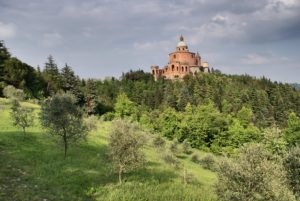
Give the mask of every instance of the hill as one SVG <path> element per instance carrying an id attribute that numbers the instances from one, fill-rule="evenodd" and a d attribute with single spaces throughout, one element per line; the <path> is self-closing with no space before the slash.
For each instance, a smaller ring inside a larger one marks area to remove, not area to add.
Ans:
<path id="1" fill-rule="evenodd" d="M 300 90 L 300 84 L 296 83 L 292 83 L 291 86 L 295 88 L 296 90 Z"/>
<path id="2" fill-rule="evenodd" d="M 163 201 L 168 200 L 214 200 L 213 186 L 216 181 L 216 176 L 214 172 L 204 169 L 198 164 L 191 161 L 191 155 L 181 154 L 178 159 L 184 164 L 189 173 L 193 174 L 195 179 L 193 183 L 184 186 L 181 181 L 182 171 L 175 168 L 165 163 L 161 158 L 161 154 L 151 143 L 153 136 L 148 134 L 148 141 L 147 146 L 143 148 L 148 161 L 145 168 L 133 174 L 129 173 L 126 174 L 126 182 L 122 185 L 117 185 L 117 176 L 112 170 L 109 162 L 107 158 L 107 136 L 111 123 L 99 121 L 97 131 L 91 132 L 86 141 L 81 142 L 75 146 L 71 146 L 69 154 L 66 160 L 63 160 L 63 151 L 61 147 L 40 128 L 38 120 L 35 122 L 35 126 L 29 129 L 24 139 L 21 131 L 11 125 L 9 114 L 10 102 L 6 99 L 0 99 L 0 156 L 1 160 L 0 173 L 0 195 L 2 200 L 20 200 L 24 201 L 28 200 L 32 201 L 39 200 L 96 200 L 110 201 L 121 200 L 159 200 Z M 39 112 L 39 106 L 28 102 L 23 102 L 22 105 L 34 109 L 36 114 Z M 197 150 L 192 151 L 202 157 L 206 154 Z"/>

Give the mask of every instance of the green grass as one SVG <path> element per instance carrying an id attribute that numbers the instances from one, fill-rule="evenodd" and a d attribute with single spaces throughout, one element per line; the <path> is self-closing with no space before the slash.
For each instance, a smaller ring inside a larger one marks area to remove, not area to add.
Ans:
<path id="1" fill-rule="evenodd" d="M 151 146 L 151 139 L 144 150 L 148 161 L 144 169 L 125 174 L 125 183 L 118 185 L 118 179 L 107 159 L 107 142 L 106 137 L 111 125 L 110 122 L 99 122 L 98 130 L 90 134 L 87 140 L 71 145 L 66 160 L 63 159 L 63 147 L 58 143 L 58 139 L 54 139 L 47 135 L 40 127 L 37 121 L 35 127 L 29 129 L 24 139 L 21 130 L 12 126 L 9 114 L 10 102 L 5 99 L 0 99 L 0 158 L 1 162 L 0 171 L 0 200 L 28 201 L 43 200 L 54 200 L 83 201 L 92 200 L 115 201 L 123 200 L 126 201 L 136 200 L 163 201 L 168 200 L 177 201 L 216 200 L 213 191 L 213 186 L 216 181 L 216 175 L 212 172 L 204 169 L 190 160 L 190 155 L 181 155 L 180 160 L 184 163 L 187 170 L 195 176 L 195 182 L 184 186 L 181 181 L 181 177 L 182 171 L 174 168 L 166 164 L 162 161 L 160 152 Z M 40 106 L 23 102 L 23 106 L 34 108 L 37 114 Z M 200 155 L 204 154 L 196 150 L 192 150 Z"/>

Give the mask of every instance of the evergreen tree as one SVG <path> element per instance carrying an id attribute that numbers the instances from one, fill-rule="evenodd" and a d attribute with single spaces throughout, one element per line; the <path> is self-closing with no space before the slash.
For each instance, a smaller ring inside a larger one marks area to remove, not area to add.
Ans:
<path id="1" fill-rule="evenodd" d="M 4 73 L 4 65 L 5 61 L 9 59 L 11 55 L 10 54 L 4 43 L 4 41 L 0 40 L 0 83 L 3 79 Z"/>
<path id="2" fill-rule="evenodd" d="M 83 97 L 83 95 L 80 88 L 80 80 L 75 74 L 71 67 L 66 64 L 65 65 L 61 70 L 61 87 L 65 92 L 69 92 L 73 94 L 77 99 L 77 100 L 81 102 L 81 100 Z"/>
<path id="3" fill-rule="evenodd" d="M 61 78 L 58 67 L 54 60 L 54 59 L 51 55 L 47 58 L 47 62 L 45 63 L 45 67 L 43 71 L 43 76 L 47 83 L 47 87 L 46 89 L 47 95 L 50 95 L 55 93 L 59 91 L 60 87 Z"/>
<path id="4" fill-rule="evenodd" d="M 96 112 L 97 102 L 97 97 L 96 84 L 94 80 L 90 79 L 88 79 L 85 84 L 84 94 L 85 98 L 85 108 L 87 113 L 90 114 L 94 114 Z"/>

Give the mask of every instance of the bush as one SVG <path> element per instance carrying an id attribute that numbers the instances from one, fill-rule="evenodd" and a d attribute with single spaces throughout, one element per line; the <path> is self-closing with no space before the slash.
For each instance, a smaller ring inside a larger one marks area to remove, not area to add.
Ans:
<path id="1" fill-rule="evenodd" d="M 15 99 L 20 101 L 24 99 L 24 94 L 23 90 L 19 89 L 17 89 L 13 86 L 11 85 L 6 86 L 3 90 L 3 94 L 6 98 Z"/>
<path id="2" fill-rule="evenodd" d="M 164 148 L 166 143 L 166 141 L 160 136 L 156 136 L 153 140 L 153 145 L 157 148 Z"/>
<path id="3" fill-rule="evenodd" d="M 88 117 L 84 119 L 85 124 L 87 127 L 89 131 L 93 131 L 97 130 L 97 128 L 98 118 L 96 116 L 92 115 L 93 116 L 88 116 Z"/>
<path id="4" fill-rule="evenodd" d="M 217 169 L 217 165 L 214 157 L 212 154 L 209 154 L 205 155 L 201 160 L 200 158 L 200 163 L 202 167 L 209 170 L 214 171 Z"/>
<path id="5" fill-rule="evenodd" d="M 200 163 L 200 159 L 198 154 L 193 154 L 191 158 L 191 161 L 198 164 Z"/>
<path id="6" fill-rule="evenodd" d="M 183 153 L 187 154 L 191 154 L 192 153 L 190 143 L 186 140 L 184 140 L 182 144 Z"/>
<path id="7" fill-rule="evenodd" d="M 167 153 L 163 154 L 162 158 L 164 161 L 165 162 L 170 165 L 178 168 L 180 164 L 179 160 L 171 153 Z"/>
<path id="8" fill-rule="evenodd" d="M 101 116 L 101 119 L 104 121 L 112 121 L 115 117 L 114 113 L 112 112 L 108 112 L 104 114 Z"/>
<path id="9" fill-rule="evenodd" d="M 220 162 L 220 170 L 218 173 L 218 181 L 216 185 L 216 191 L 219 198 L 218 200 L 222 200 L 226 201 L 231 200 L 247 200 L 282 201 L 295 201 L 295 198 L 292 193 L 288 188 L 284 172 L 279 164 L 272 160 L 272 154 L 263 146 L 259 144 L 251 144 L 253 145 L 248 145 L 242 148 L 240 156 L 234 160 L 225 159 Z"/>
<path id="10" fill-rule="evenodd" d="M 196 181 L 196 179 L 194 175 L 192 173 L 188 172 L 188 171 L 184 166 L 183 170 L 183 174 L 181 176 L 182 181 L 186 186 L 186 184 L 190 184 Z"/>
<path id="11" fill-rule="evenodd" d="M 178 154 L 179 150 L 178 149 L 178 143 L 176 139 L 174 139 L 170 145 L 170 151 L 174 154 Z"/>
<path id="12" fill-rule="evenodd" d="M 283 162 L 284 167 L 287 173 L 288 182 L 291 189 L 298 198 L 300 198 L 300 148 L 298 147 L 294 147 L 287 155 L 284 159 Z"/>

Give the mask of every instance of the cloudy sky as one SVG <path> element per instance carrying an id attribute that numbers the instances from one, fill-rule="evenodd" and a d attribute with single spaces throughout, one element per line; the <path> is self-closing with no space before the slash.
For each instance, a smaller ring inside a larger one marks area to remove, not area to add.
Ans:
<path id="1" fill-rule="evenodd" d="M 35 67 L 38 65 L 43 67 L 48 55 L 53 55 L 57 63 L 61 66 L 66 62 L 82 77 L 103 78 L 111 76 L 119 76 L 130 69 L 142 69 L 150 72 L 150 66 L 155 64 L 163 67 L 168 62 L 168 53 L 174 51 L 180 34 L 184 36 L 190 50 L 195 52 L 199 51 L 202 59 L 209 62 L 210 66 L 229 74 L 248 74 L 259 77 L 263 75 L 275 80 L 286 82 L 300 82 L 300 0 L 150 0 L 53 0 L 0 0 L 0 40 L 4 40 L 13 55 L 25 62 Z"/>

